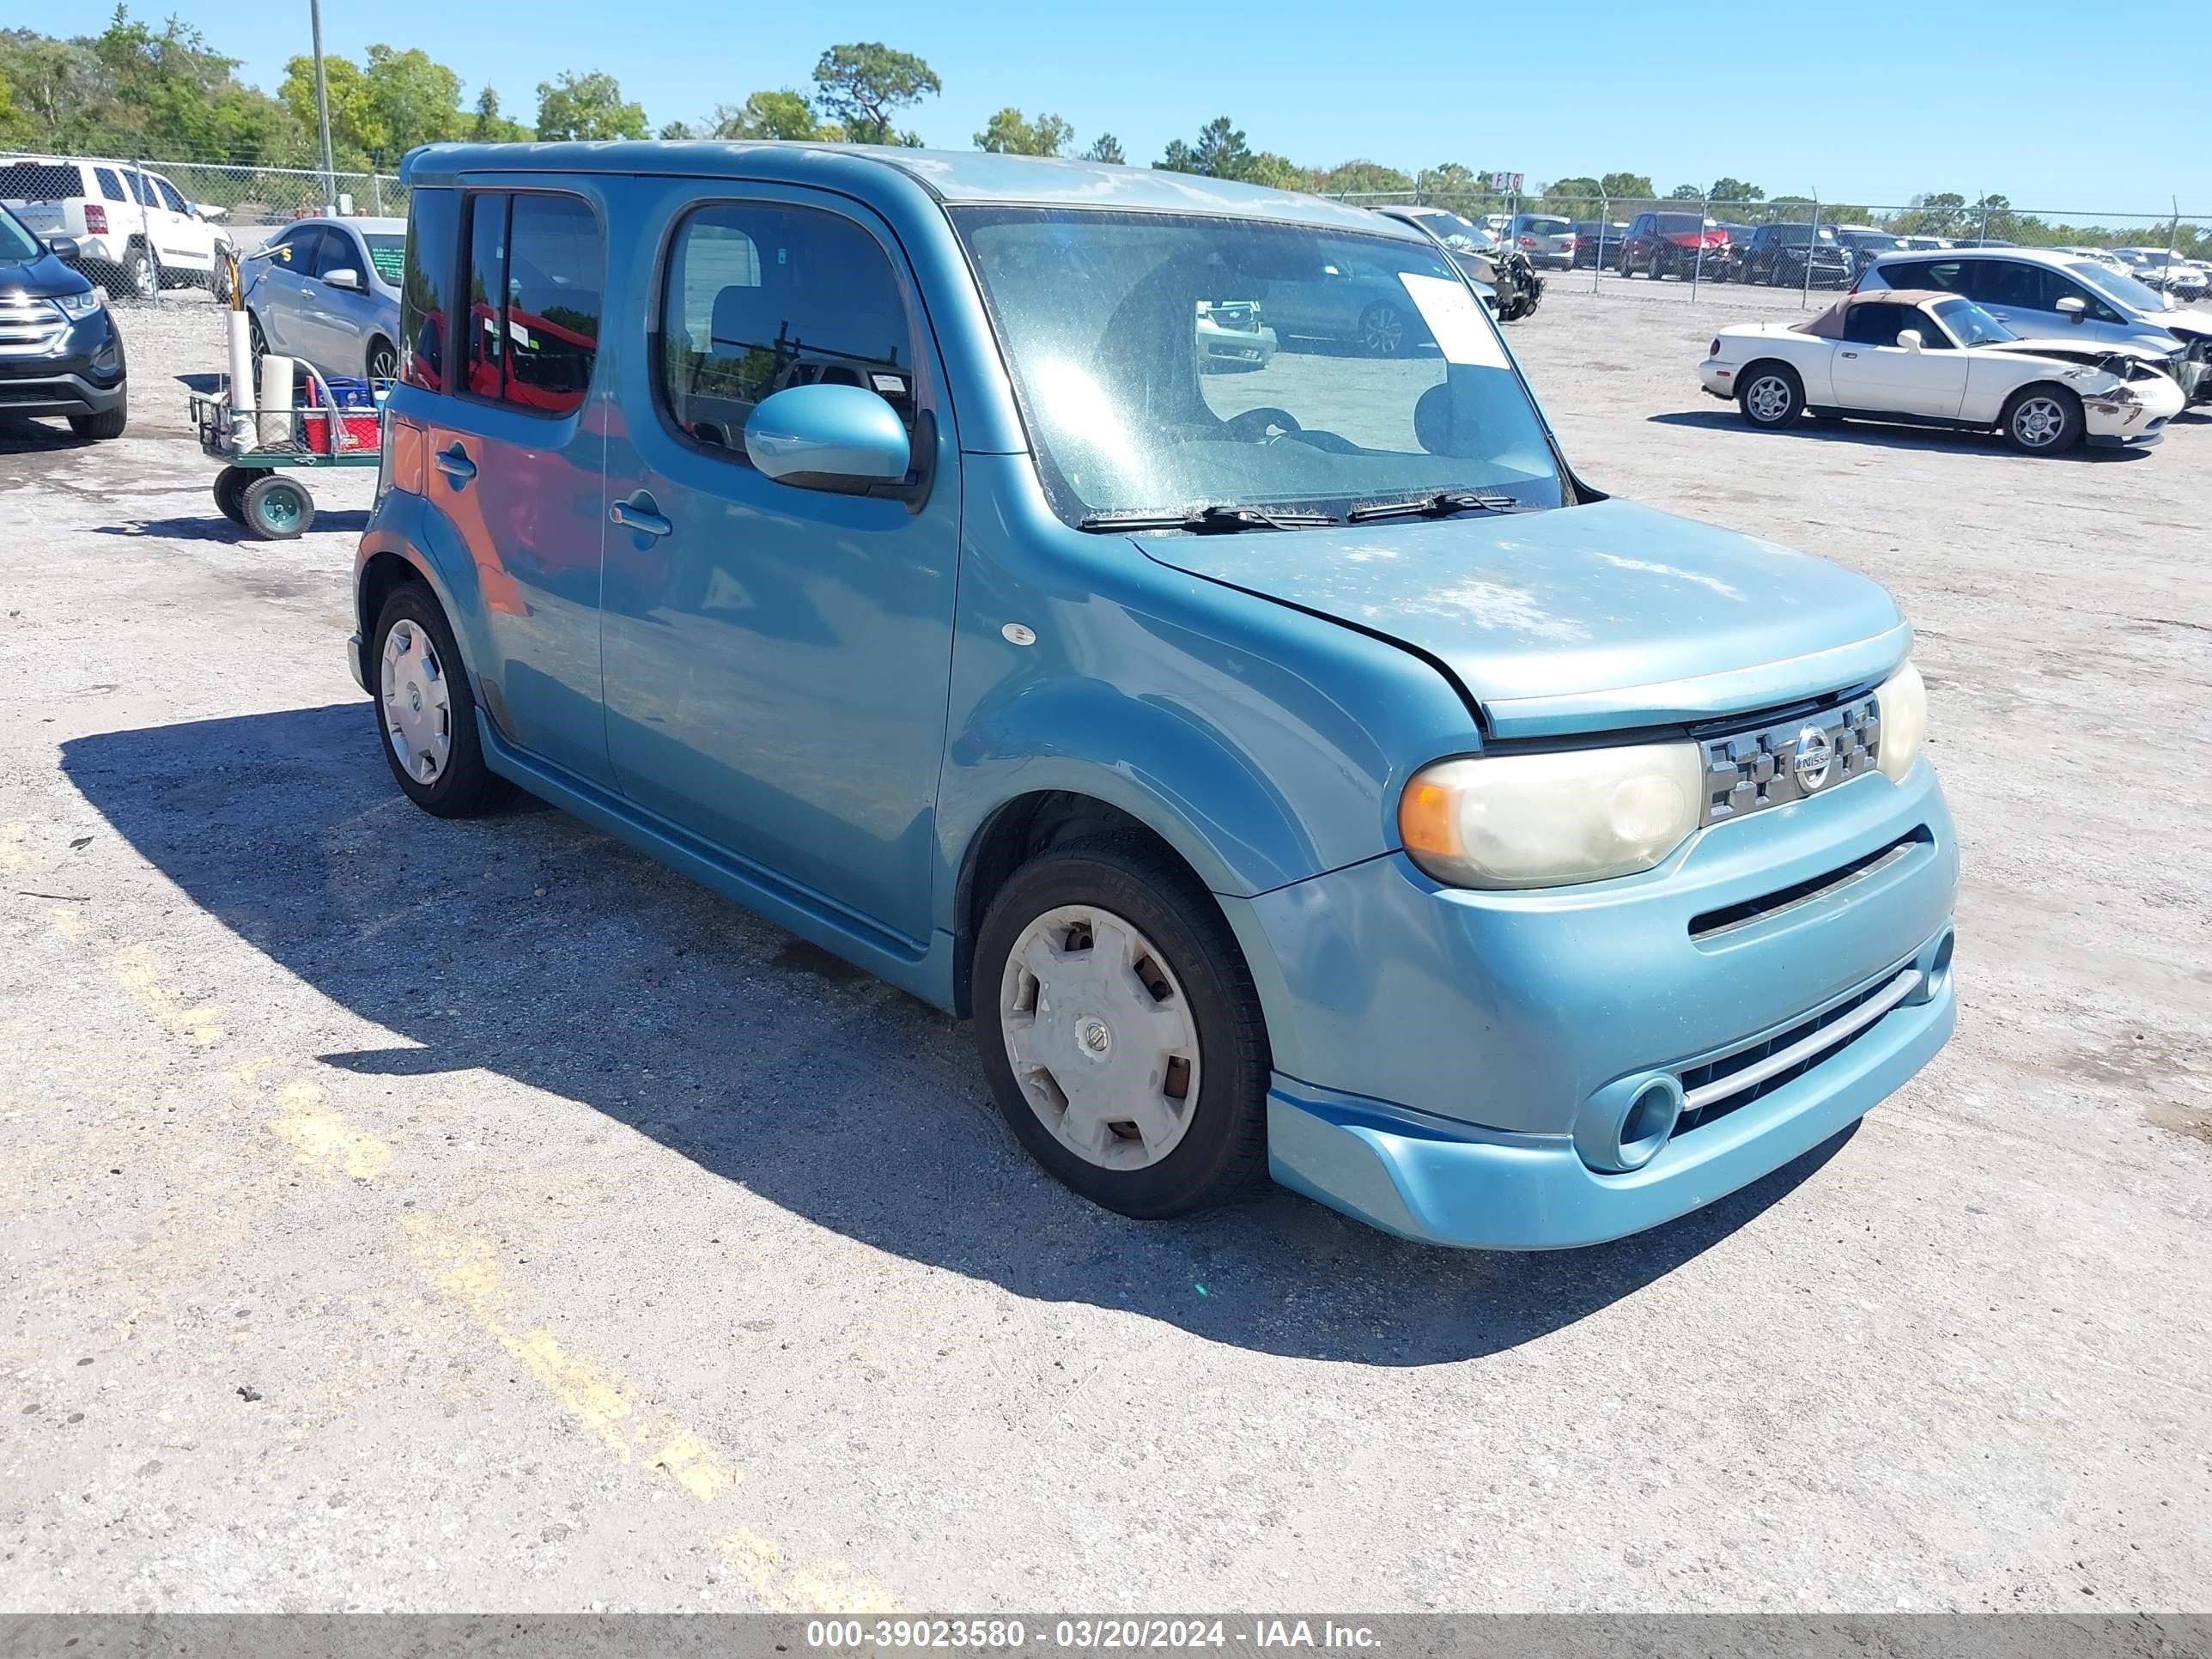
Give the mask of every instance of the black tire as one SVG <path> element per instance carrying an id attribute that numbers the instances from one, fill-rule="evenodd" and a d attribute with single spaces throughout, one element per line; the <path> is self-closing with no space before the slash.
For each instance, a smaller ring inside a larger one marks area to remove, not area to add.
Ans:
<path id="1" fill-rule="evenodd" d="M 1133 1218 L 1161 1219 L 1231 1202 L 1257 1179 L 1266 1164 L 1266 1102 L 1272 1063 L 1264 1018 L 1250 974 L 1231 933 L 1203 886 L 1165 853 L 1139 839 L 1106 837 L 1076 842 L 1044 852 L 1017 871 L 993 900 L 979 933 L 975 962 L 975 1035 L 982 1065 L 1001 1112 L 1026 1151 L 1061 1182 L 1095 1204 Z M 1157 1162 L 1119 1170 L 1088 1161 L 1048 1127 L 1016 1078 L 1000 1011 L 1009 958 L 1032 921 L 1062 906 L 1087 906 L 1121 918 L 1144 935 L 1182 990 L 1197 1037 L 1198 1098 L 1179 1141 Z"/>
<path id="2" fill-rule="evenodd" d="M 1796 423 L 1806 410 L 1802 380 L 1788 365 L 1765 361 L 1753 365 L 1740 376 L 1737 394 L 1741 411 L 1747 422 L 1763 430 L 1785 429 Z M 1778 388 L 1770 393 L 1768 387 Z"/>
<path id="3" fill-rule="evenodd" d="M 2036 385 L 2021 388 L 2008 399 L 2001 416 L 2001 429 L 2007 442 L 2024 453 L 2047 455 L 2063 453 L 2080 445 L 2087 425 L 2079 397 L 2067 388 L 2048 385 Z"/>
<path id="4" fill-rule="evenodd" d="M 239 499 L 245 526 L 264 539 L 278 540 L 296 538 L 312 526 L 314 514 L 313 498 L 304 484 L 272 470 L 243 486 Z"/>
<path id="5" fill-rule="evenodd" d="M 372 710 L 378 743 L 393 777 L 410 800 L 432 815 L 450 818 L 472 817 L 493 811 L 510 796 L 513 787 L 487 767 L 482 752 L 472 690 L 457 641 L 433 592 L 422 581 L 407 581 L 391 592 L 371 631 L 363 665 L 371 682 Z M 430 660 L 446 687 L 450 709 L 449 748 L 442 768 L 427 782 L 410 771 L 398 757 L 390 732 L 381 687 L 382 661 L 390 634 L 403 623 L 421 630 L 428 641 Z"/>
<path id="6" fill-rule="evenodd" d="M 114 407 L 104 412 L 85 415 L 73 415 L 67 417 L 70 430 L 79 437 L 97 441 L 118 439 L 125 434 L 128 422 L 128 394 L 126 386 Z"/>
<path id="7" fill-rule="evenodd" d="M 157 258 L 145 243 L 134 240 L 126 249 L 123 274 L 126 289 L 137 299 L 150 301 L 158 299 L 162 280 Z"/>
<path id="8" fill-rule="evenodd" d="M 371 337 L 366 351 L 364 365 L 365 377 L 373 383 L 396 380 L 398 373 L 398 359 L 396 349 L 391 342 L 380 336 Z"/>
<path id="9" fill-rule="evenodd" d="M 1367 356 L 1383 357 L 1404 356 L 1413 349 L 1413 323 L 1409 313 L 1403 308 L 1386 301 L 1371 303 L 1361 313 L 1357 327 L 1358 343 Z"/>
<path id="10" fill-rule="evenodd" d="M 246 523 L 243 506 L 244 489 L 258 476 L 258 469 L 227 466 L 217 474 L 211 489 L 213 498 L 225 518 L 242 526 Z"/>

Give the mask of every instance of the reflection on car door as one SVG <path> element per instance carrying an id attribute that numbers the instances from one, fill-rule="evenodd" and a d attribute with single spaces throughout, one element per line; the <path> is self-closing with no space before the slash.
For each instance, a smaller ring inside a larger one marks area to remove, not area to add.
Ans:
<path id="1" fill-rule="evenodd" d="M 490 659 L 477 665 L 487 713 L 503 739 L 586 781 L 611 787 L 600 684 L 599 598 L 606 412 L 592 396 L 603 297 L 605 243 L 594 204 L 576 194 L 469 191 L 460 233 L 470 320 L 446 337 L 447 395 L 428 429 L 432 468 L 428 493 L 439 524 L 465 545 L 480 587 Z"/>
<path id="2" fill-rule="evenodd" d="M 358 238 L 350 228 L 325 226 L 315 264 L 313 301 L 318 366 L 326 373 L 356 376 L 364 374 L 368 335 L 376 325 L 376 306 L 366 289 L 372 270 Z M 333 270 L 351 270 L 362 286 L 353 291 L 333 287 L 326 280 Z"/>
<path id="3" fill-rule="evenodd" d="M 1845 337 L 1832 348 L 1833 379 L 1838 404 L 1845 408 L 1954 419 L 1960 416 L 1967 382 L 1968 354 L 1953 348 L 1936 324 L 1917 307 L 1894 304 L 1855 304 L 1846 314 Z M 1897 343 L 1899 333 L 1916 329 L 1925 343 L 1917 353 Z"/>
<path id="4" fill-rule="evenodd" d="M 699 185 L 673 181 L 654 198 L 632 198 L 645 216 L 619 231 L 636 316 L 659 294 L 660 337 L 622 341 L 622 407 L 632 414 L 610 441 L 607 496 L 629 517 L 608 531 L 605 634 L 608 744 L 621 789 L 642 808 L 872 925 L 895 950 L 921 949 L 930 937 L 935 793 L 945 737 L 959 521 L 957 444 L 935 388 L 942 380 L 903 259 L 885 228 L 843 199 L 764 185 L 746 201 L 702 200 Z M 931 485 L 924 502 L 803 489 L 769 480 L 744 458 L 743 427 L 756 404 L 788 386 L 852 384 L 885 398 L 927 461 Z"/>
<path id="5" fill-rule="evenodd" d="M 313 265 L 319 254 L 323 230 L 311 225 L 292 228 L 273 240 L 250 296 L 250 307 L 260 323 L 270 349 L 288 356 L 312 358 L 314 339 L 311 310 Z"/>

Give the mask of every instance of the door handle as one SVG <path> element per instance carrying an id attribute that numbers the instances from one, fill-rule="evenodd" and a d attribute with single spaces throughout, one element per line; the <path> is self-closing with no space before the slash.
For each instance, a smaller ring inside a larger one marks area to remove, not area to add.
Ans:
<path id="1" fill-rule="evenodd" d="M 477 470 L 459 443 L 456 442 L 447 451 L 434 453 L 434 462 L 439 470 L 459 483 L 464 483 L 476 477 Z"/>
<path id="2" fill-rule="evenodd" d="M 640 491 L 630 499 L 615 501 L 610 508 L 610 519 L 617 525 L 657 538 L 672 533 L 674 527 L 671 520 L 655 510 L 656 505 L 648 492 Z"/>
<path id="3" fill-rule="evenodd" d="M 1838 354 L 1842 358 L 1851 359 L 1856 358 L 1860 355 L 1854 351 L 1844 351 Z"/>

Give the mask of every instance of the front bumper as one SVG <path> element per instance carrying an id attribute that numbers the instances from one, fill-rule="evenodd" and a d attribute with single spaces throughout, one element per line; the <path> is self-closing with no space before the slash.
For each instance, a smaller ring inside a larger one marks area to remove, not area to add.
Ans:
<path id="1" fill-rule="evenodd" d="M 1693 1099 L 1733 1075 L 1760 1043 L 1794 1048 L 1813 1023 L 1840 1018 L 1911 964 L 1929 964 L 1948 938 L 1958 871 L 1952 828 L 1932 767 L 1922 763 L 1901 786 L 1872 773 L 1806 799 L 1712 825 L 1644 875 L 1548 890 L 1494 893 L 1439 888 L 1397 854 L 1224 906 L 1261 987 L 1279 1074 L 1271 1103 L 1271 1160 L 1284 1182 L 1391 1230 L 1441 1243 L 1518 1248 L 1595 1243 L 1698 1206 L 1788 1161 L 1866 1110 L 1935 1053 L 1951 1026 L 1948 960 L 1914 995 L 1788 1078 L 1755 1082 L 1692 1117 L 1643 1169 L 1608 1175 L 1577 1146 L 1662 1073 Z"/>
<path id="2" fill-rule="evenodd" d="M 105 307 L 72 322 L 43 346 L 0 348 L 0 415 L 14 416 L 82 416 L 107 413 L 125 401 L 127 367 L 121 338 Z"/>
<path id="3" fill-rule="evenodd" d="M 1270 325 L 1243 331 L 1220 328 L 1201 319 L 1195 331 L 1201 372 L 1217 372 L 1263 368 L 1271 362 L 1278 345 L 1277 333 Z"/>

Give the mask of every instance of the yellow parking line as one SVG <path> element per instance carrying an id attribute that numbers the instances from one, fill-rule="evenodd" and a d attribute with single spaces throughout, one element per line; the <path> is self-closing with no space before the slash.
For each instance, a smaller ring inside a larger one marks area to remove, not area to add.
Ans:
<path id="1" fill-rule="evenodd" d="M 294 1146 L 303 1160 L 358 1182 L 374 1181 L 391 1164 L 392 1150 L 386 1144 L 356 1128 L 323 1107 L 323 1090 L 309 1082 L 295 1081 L 286 1084 L 279 1095 L 286 1115 L 269 1122 L 268 1128 Z"/>

